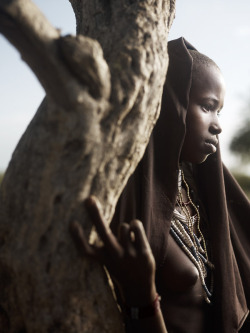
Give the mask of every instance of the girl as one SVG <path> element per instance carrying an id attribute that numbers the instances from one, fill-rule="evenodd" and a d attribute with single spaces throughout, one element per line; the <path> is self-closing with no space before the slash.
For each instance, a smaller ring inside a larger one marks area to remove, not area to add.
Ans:
<path id="1" fill-rule="evenodd" d="M 102 261 L 108 269 L 117 288 L 118 299 L 123 313 L 127 332 L 184 333 L 224 332 L 228 333 L 239 332 L 248 315 L 250 291 L 250 245 L 249 202 L 229 172 L 221 162 L 218 137 L 222 130 L 218 118 L 224 102 L 225 87 L 222 75 L 218 67 L 212 60 L 196 51 L 188 42 L 181 38 L 168 43 L 169 67 L 163 93 L 161 114 L 151 136 L 145 155 L 121 195 L 110 230 L 102 219 L 98 202 L 95 198 L 87 199 L 86 205 L 104 245 L 102 249 L 88 245 L 78 224 L 72 225 L 72 233 L 75 241 L 85 253 Z M 130 224 L 121 223 L 133 220 Z"/>

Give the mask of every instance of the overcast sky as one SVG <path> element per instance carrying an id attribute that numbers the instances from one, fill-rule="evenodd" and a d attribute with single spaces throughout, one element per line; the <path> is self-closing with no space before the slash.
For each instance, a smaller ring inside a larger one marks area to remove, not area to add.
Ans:
<path id="1" fill-rule="evenodd" d="M 221 135 L 222 157 L 225 163 L 232 168 L 237 166 L 238 160 L 233 158 L 227 147 L 234 133 L 240 125 L 244 114 L 243 110 L 250 99 L 250 62 L 249 58 L 250 50 L 250 0 L 177 0 L 176 17 L 172 26 L 169 39 L 174 39 L 183 36 L 201 52 L 207 55 L 215 61 L 221 69 L 225 78 L 227 90 L 224 108 L 221 114 L 221 124 L 224 131 Z M 0 35 L 0 112 L 0 171 L 6 169 L 12 153 L 18 141 L 34 114 L 44 95 L 43 89 L 25 63 L 21 61 L 20 56 L 8 42 Z M 54 26 L 62 30 L 62 34 L 75 33 L 75 20 L 72 9 L 68 0 L 36 0 L 35 2 Z"/>

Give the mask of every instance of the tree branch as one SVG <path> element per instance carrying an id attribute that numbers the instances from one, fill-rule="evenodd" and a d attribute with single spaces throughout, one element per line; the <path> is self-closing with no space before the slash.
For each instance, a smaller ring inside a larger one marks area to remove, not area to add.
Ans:
<path id="1" fill-rule="evenodd" d="M 104 161 L 111 169 L 111 173 L 118 174 L 119 180 L 124 185 L 142 156 L 154 125 L 158 117 L 162 91 L 168 64 L 167 45 L 168 32 L 174 17 L 175 9 L 175 1 L 150 0 L 136 1 L 124 0 L 120 1 L 84 0 L 70 0 L 77 18 L 77 32 L 98 40 L 104 51 L 104 56 L 109 65 L 112 83 L 110 112 L 106 113 L 102 121 L 102 126 L 110 129 L 106 141 L 111 141 L 114 153 L 108 162 L 104 156 Z M 105 207 L 113 207 L 114 198 L 118 197 L 123 187 L 112 186 L 116 188 L 113 196 L 109 187 L 109 193 L 103 193 L 103 197 L 111 199 L 105 201 Z M 112 208 L 107 210 L 108 220 L 112 214 Z M 106 174 L 105 179 L 111 178 Z"/>
<path id="2" fill-rule="evenodd" d="M 60 35 L 60 31 L 51 26 L 47 20 L 39 10 L 32 2 L 25 0 L 18 0 L 12 1 L 0 0 L 0 31 L 19 51 L 25 62 L 29 65 L 36 75 L 44 88 L 48 96 L 58 104 L 67 109 L 72 109 L 80 98 L 83 86 L 87 87 L 92 86 L 92 91 L 102 82 L 105 75 L 105 90 L 100 90 L 98 97 L 103 92 L 106 99 L 109 95 L 110 84 L 109 81 L 109 70 L 103 58 L 101 49 L 97 42 L 83 37 L 80 38 L 68 37 L 66 42 Z M 75 58 L 71 57 L 71 69 L 73 61 L 84 67 L 85 77 L 80 77 L 80 83 L 77 79 L 77 75 L 73 75 L 62 59 L 61 50 L 66 54 L 72 51 L 72 46 L 73 42 Z M 95 77 L 92 76 L 95 72 Z"/>

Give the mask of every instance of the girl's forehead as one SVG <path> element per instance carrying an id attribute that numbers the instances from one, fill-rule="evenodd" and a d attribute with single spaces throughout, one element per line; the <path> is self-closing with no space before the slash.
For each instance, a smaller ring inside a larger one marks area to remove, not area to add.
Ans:
<path id="1" fill-rule="evenodd" d="M 212 96 L 218 100 L 222 105 L 224 101 L 225 89 L 225 84 L 224 79 L 220 70 L 214 66 L 210 65 L 201 67 L 199 71 L 193 73 L 190 94 L 190 98 L 195 97 L 205 96 L 209 97 Z"/>
<path id="2" fill-rule="evenodd" d="M 225 83 L 224 78 L 219 68 L 213 65 L 202 65 L 197 68 L 198 69 L 194 68 L 192 72 L 192 82 L 191 86 L 197 86 L 201 88 L 206 88 L 204 87 L 211 88 L 225 88 Z"/>

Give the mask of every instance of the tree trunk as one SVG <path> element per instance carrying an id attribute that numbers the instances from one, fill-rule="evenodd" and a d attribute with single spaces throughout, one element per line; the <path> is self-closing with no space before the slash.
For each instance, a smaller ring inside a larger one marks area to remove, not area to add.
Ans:
<path id="1" fill-rule="evenodd" d="M 102 204 L 104 216 L 110 221 L 118 198 L 128 178 L 141 158 L 158 115 L 163 85 L 167 68 L 167 35 L 173 19 L 175 8 L 173 0 L 70 0 L 76 15 L 78 36 L 61 37 L 58 30 L 54 29 L 29 0 L 0 0 L 0 30 L 18 50 L 37 76 L 46 91 L 46 97 L 23 135 L 14 152 L 0 189 L 0 331 L 40 333 L 57 332 L 122 332 L 124 328 L 104 271 L 99 264 L 78 257 L 68 232 L 69 222 L 75 219 L 81 222 L 87 235 L 96 238 L 83 206 L 83 200 L 91 194 L 97 196 Z"/>

